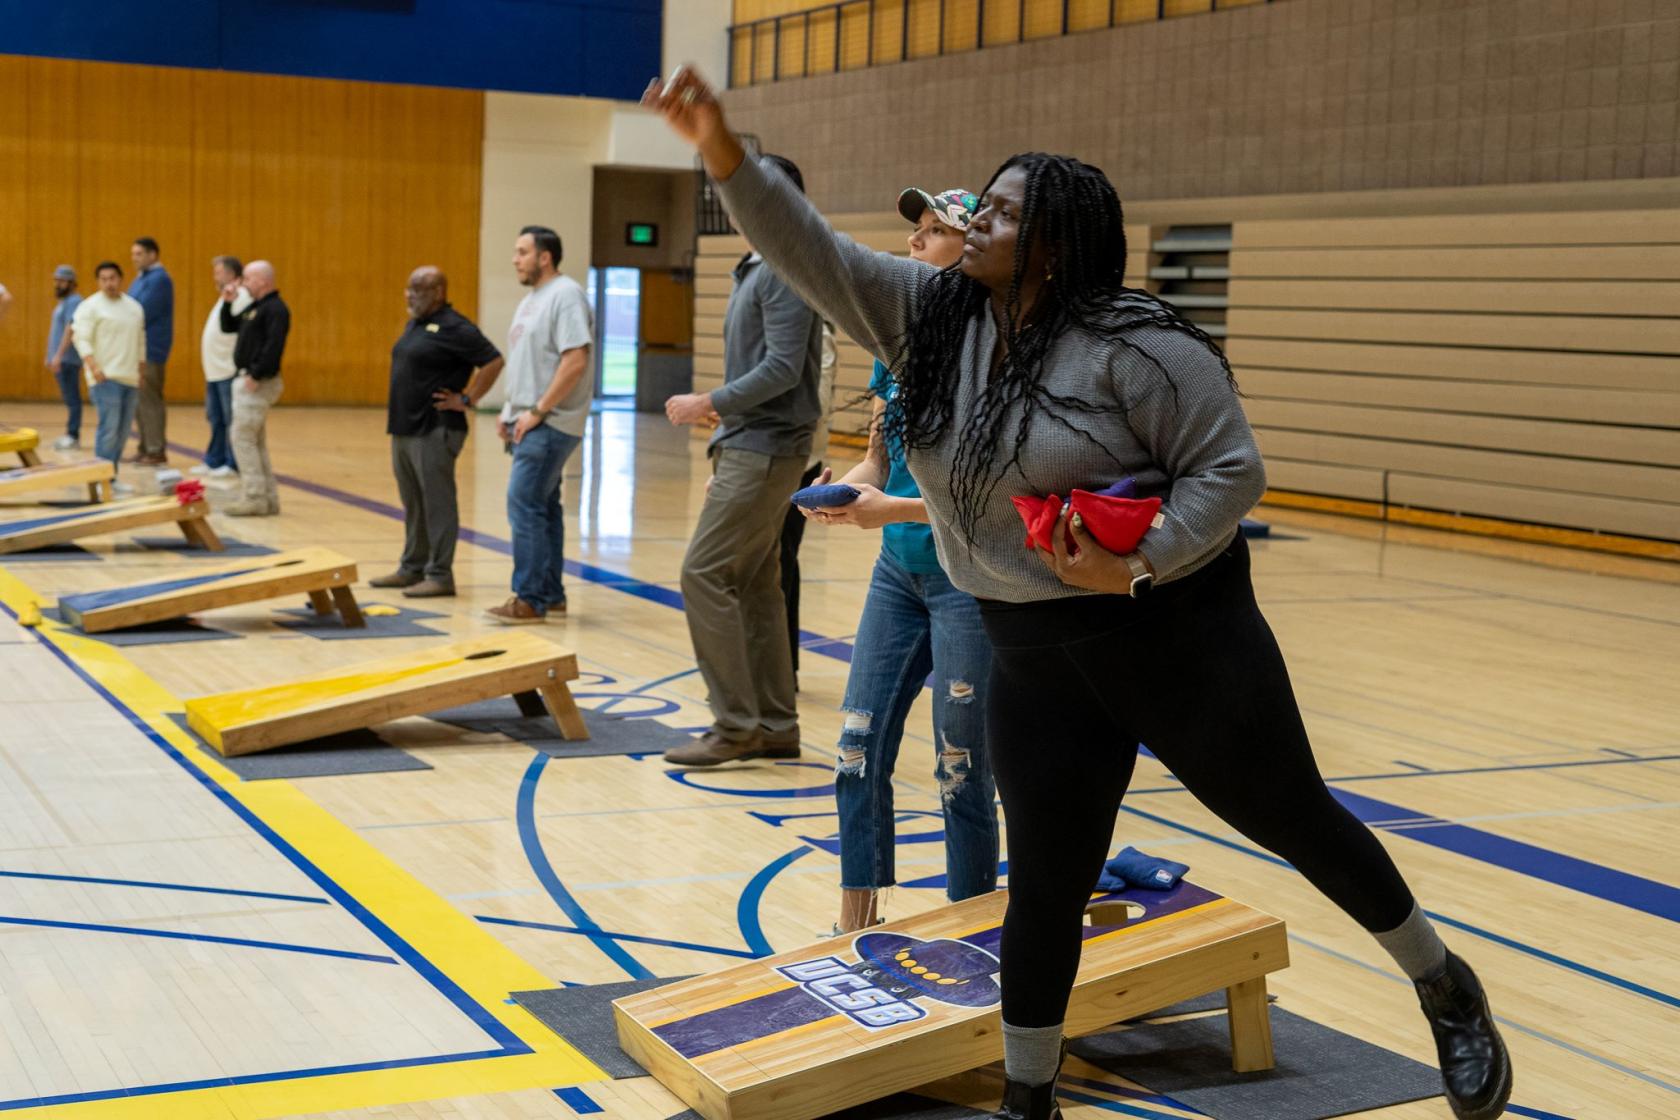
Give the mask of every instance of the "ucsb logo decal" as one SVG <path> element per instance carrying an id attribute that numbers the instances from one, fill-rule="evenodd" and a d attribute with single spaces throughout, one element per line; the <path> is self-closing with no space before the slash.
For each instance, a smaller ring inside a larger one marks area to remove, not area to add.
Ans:
<path id="1" fill-rule="evenodd" d="M 919 1001 L 926 999 L 962 1007 L 987 1007 L 999 1002 L 1002 994 L 994 978 L 1001 965 L 993 955 L 967 942 L 948 939 L 927 941 L 904 934 L 870 932 L 858 936 L 852 945 L 859 959 L 853 964 L 832 956 L 777 967 L 776 971 L 799 985 L 802 991 L 868 1029 L 880 1029 L 918 1020 L 929 1013 Z"/>

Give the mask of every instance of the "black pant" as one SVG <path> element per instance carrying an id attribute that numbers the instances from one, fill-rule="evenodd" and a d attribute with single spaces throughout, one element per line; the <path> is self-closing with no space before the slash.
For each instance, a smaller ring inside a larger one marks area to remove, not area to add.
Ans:
<path id="1" fill-rule="evenodd" d="M 1001 940 L 1003 1020 L 1027 1028 L 1062 1023 L 1080 955 L 1083 914 L 1111 844 L 1119 804 L 1132 775 L 1139 742 L 1144 743 L 1201 803 L 1258 844 L 1280 855 L 1366 929 L 1378 933 L 1401 925 L 1414 907 L 1412 895 L 1387 853 L 1367 828 L 1331 797 L 1318 771 L 1278 646 L 1253 597 L 1247 545 L 1240 535 L 1214 563 L 1137 601 L 1124 596 L 1076 597 L 1029 604 L 983 603 L 983 620 L 994 647 L 987 715 L 987 739 L 1009 830 L 1010 899 Z"/>
<path id="2" fill-rule="evenodd" d="M 780 544 L 781 583 L 785 601 L 789 639 L 793 668 L 796 674 L 799 666 L 799 623 L 800 575 L 798 552 L 804 535 L 806 519 L 790 502 L 783 523 Z M 800 480 L 800 489 L 810 486 L 821 471 L 823 465 L 819 463 L 808 468 Z"/>

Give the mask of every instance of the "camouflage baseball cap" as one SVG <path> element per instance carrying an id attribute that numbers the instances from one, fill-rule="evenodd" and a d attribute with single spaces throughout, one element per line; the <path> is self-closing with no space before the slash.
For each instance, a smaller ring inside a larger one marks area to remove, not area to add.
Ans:
<path id="1" fill-rule="evenodd" d="M 931 209 L 938 220 L 960 231 L 967 229 L 970 220 L 979 203 L 976 195 L 962 188 L 949 189 L 934 196 L 919 188 L 911 187 L 904 190 L 899 197 L 897 211 L 907 220 L 913 223 L 918 222 L 923 212 Z"/>

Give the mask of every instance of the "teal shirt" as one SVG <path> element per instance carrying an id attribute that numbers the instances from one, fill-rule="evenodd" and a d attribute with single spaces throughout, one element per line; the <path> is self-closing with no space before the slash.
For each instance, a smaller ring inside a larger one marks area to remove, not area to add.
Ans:
<path id="1" fill-rule="evenodd" d="M 883 549 L 909 573 L 921 575 L 942 574 L 930 525 L 919 522 L 896 522 L 883 526 Z M 887 447 L 890 467 L 884 493 L 896 497 L 921 498 L 921 493 L 907 466 L 902 446 L 890 441 Z M 890 405 L 896 390 L 896 383 L 885 366 L 877 360 L 869 387 L 871 392 Z"/>

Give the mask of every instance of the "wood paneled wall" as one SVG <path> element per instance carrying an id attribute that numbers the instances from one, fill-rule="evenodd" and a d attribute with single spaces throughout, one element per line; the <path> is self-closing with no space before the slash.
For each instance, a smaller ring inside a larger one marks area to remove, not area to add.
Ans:
<path id="1" fill-rule="evenodd" d="M 176 289 L 175 342 L 168 369 L 169 400 L 202 400 L 199 333 L 216 297 L 208 271 L 211 256 L 221 253 L 273 261 L 294 325 L 284 367 L 286 403 L 377 404 L 386 400 L 391 346 L 406 317 L 401 293 L 409 270 L 429 262 L 450 274 L 452 302 L 465 314 L 476 315 L 483 118 L 482 92 L 0 55 L 0 277 L 18 301 L 0 331 L 0 398 L 53 399 L 57 391 L 43 365 L 54 265 L 70 262 L 80 273 L 83 294 L 94 290 L 93 267 L 100 259 L 117 259 L 128 273 L 131 239 L 148 234 L 159 241 Z"/>
<path id="2" fill-rule="evenodd" d="M 1680 541 L 1680 210 L 1664 210 L 1397 217 L 1237 222 L 1234 227 L 1226 350 L 1243 386 L 1273 487 L 1371 503 Z"/>

